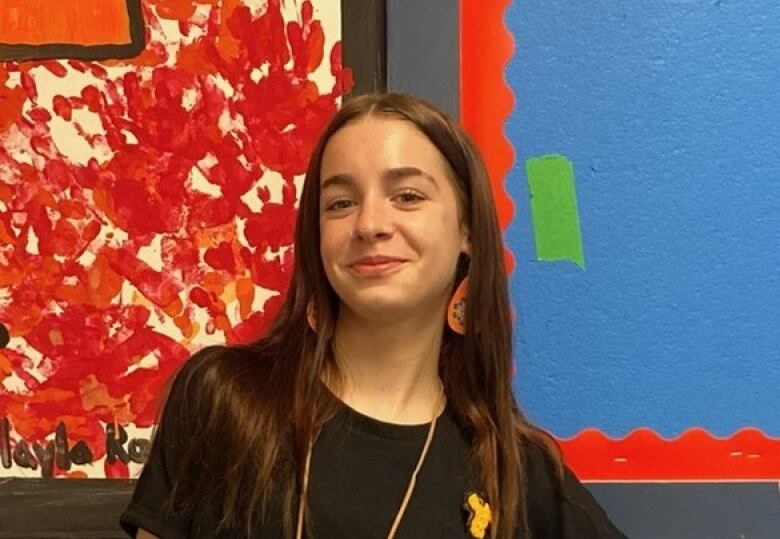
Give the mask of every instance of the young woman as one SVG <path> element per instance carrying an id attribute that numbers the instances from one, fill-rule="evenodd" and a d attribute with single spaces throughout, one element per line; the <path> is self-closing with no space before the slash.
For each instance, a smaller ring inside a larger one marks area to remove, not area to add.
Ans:
<path id="1" fill-rule="evenodd" d="M 247 347 L 211 347 L 194 355 L 174 377 L 149 459 L 120 523 L 135 537 L 378 538 L 600 538 L 623 537 L 576 478 L 564 467 L 554 441 L 523 418 L 512 393 L 512 326 L 501 238 L 486 170 L 474 145 L 455 122 L 432 106 L 406 95 L 366 95 L 347 101 L 328 126 L 313 153 L 301 197 L 295 237 L 296 264 L 284 306 L 266 336 Z"/>

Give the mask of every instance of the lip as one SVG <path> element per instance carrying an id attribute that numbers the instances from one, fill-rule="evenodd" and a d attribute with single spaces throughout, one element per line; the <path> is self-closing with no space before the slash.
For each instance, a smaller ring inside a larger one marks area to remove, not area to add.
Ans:
<path id="1" fill-rule="evenodd" d="M 364 265 L 379 265 L 388 263 L 393 262 L 402 262 L 406 261 L 406 259 L 399 257 L 379 255 L 374 255 L 372 256 L 365 256 L 355 261 L 350 265 L 355 265 L 359 264 Z"/>
<path id="2" fill-rule="evenodd" d="M 401 267 L 407 260 L 399 257 L 377 256 L 369 256 L 361 258 L 349 265 L 352 270 L 359 275 L 365 277 L 370 277 L 375 278 L 384 276 L 392 273 Z"/>

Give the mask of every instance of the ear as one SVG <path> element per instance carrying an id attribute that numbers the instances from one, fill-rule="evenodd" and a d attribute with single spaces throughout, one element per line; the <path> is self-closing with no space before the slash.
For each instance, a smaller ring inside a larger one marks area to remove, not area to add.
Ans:
<path id="1" fill-rule="evenodd" d="M 462 228 L 462 240 L 460 249 L 462 253 L 466 254 L 467 256 L 471 257 L 471 247 L 470 236 L 468 228 L 464 225 Z"/>

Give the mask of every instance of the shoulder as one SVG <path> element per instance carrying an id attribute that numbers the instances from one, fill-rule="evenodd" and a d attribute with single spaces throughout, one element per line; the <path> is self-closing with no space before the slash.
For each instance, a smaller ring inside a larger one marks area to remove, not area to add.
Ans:
<path id="1" fill-rule="evenodd" d="M 551 537 L 607 539 L 626 538 L 613 524 L 597 501 L 571 470 L 563 462 L 559 464 L 553 456 L 552 451 L 546 444 L 540 441 L 524 440 L 523 445 L 525 459 L 525 491 L 529 525 L 534 533 L 534 537 Z"/>
<path id="2" fill-rule="evenodd" d="M 168 415 L 171 407 L 183 405 L 187 397 L 197 393 L 204 385 L 208 384 L 211 372 L 221 363 L 228 348 L 221 346 L 210 346 L 195 352 L 175 370 L 168 380 L 164 394 L 162 412 Z"/>
<path id="3" fill-rule="evenodd" d="M 195 396 L 200 400 L 211 395 L 211 391 L 220 388 L 227 388 L 241 381 L 245 381 L 250 370 L 258 371 L 263 369 L 264 364 L 259 355 L 247 347 L 221 346 L 217 345 L 204 348 L 194 353 L 177 369 L 169 382 L 169 390 L 168 399 L 181 398 L 187 395 Z M 256 384 L 262 382 L 263 377 L 258 377 L 253 380 Z"/>
<path id="4" fill-rule="evenodd" d="M 218 373 L 248 353 L 246 349 L 220 345 L 216 345 L 203 348 L 195 352 L 178 368 L 173 377 L 172 382 L 181 384 L 188 383 L 201 383 L 208 382 L 208 378 Z"/>
<path id="5" fill-rule="evenodd" d="M 546 435 L 540 434 L 536 437 L 522 436 L 520 442 L 524 465 L 525 477 L 529 487 L 546 491 L 556 492 L 560 491 L 561 480 L 563 471 L 562 462 L 558 460 L 557 455 L 559 451 L 555 442 L 552 438 L 546 439 Z"/>
<path id="6" fill-rule="evenodd" d="M 563 498 L 561 477 L 558 466 L 549 449 L 542 442 L 525 438 L 521 442 L 524 470 L 524 491 L 529 522 L 532 529 L 548 529 L 559 521 L 561 505 Z"/>
<path id="7" fill-rule="evenodd" d="M 194 353 L 176 369 L 168 381 L 162 401 L 162 406 L 159 411 L 158 428 L 164 431 L 179 430 L 187 419 L 192 417 L 192 411 L 205 403 L 203 399 L 210 396 L 213 391 L 213 386 L 219 385 L 219 378 L 218 371 L 222 369 L 229 351 L 229 347 L 219 346 L 209 346 Z"/>
<path id="8" fill-rule="evenodd" d="M 228 346 L 209 346 L 192 354 L 190 358 L 180 365 L 168 381 L 166 390 L 158 416 L 158 430 L 168 433 L 167 439 L 186 438 L 203 434 L 202 430 L 215 426 L 210 424 L 212 419 L 219 415 L 226 419 L 233 417 L 237 405 L 243 396 L 261 393 L 267 379 L 262 372 L 262 362 L 250 349 Z"/>

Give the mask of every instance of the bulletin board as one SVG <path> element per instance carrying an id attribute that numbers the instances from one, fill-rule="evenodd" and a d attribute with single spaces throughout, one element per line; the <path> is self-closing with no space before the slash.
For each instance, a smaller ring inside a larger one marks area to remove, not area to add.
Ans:
<path id="1" fill-rule="evenodd" d="M 778 37 L 780 9 L 758 2 L 732 3 L 503 1 L 461 3 L 461 117 L 485 153 L 492 176 L 511 267 L 511 293 L 516 316 L 516 393 L 530 419 L 557 437 L 567 461 L 582 479 L 592 481 L 769 481 L 780 480 L 780 422 L 776 393 L 780 383 L 780 271 L 779 154 L 776 149 Z"/>

